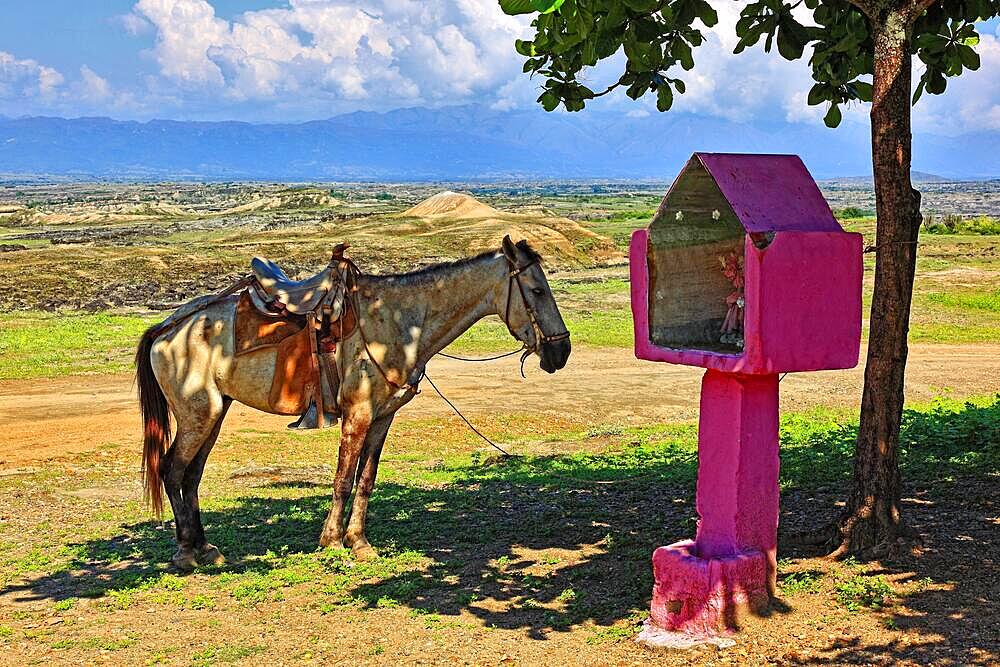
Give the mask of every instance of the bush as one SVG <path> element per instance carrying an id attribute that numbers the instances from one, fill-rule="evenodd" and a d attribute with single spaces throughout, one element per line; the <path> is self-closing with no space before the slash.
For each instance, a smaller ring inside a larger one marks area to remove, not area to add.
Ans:
<path id="1" fill-rule="evenodd" d="M 854 206 L 850 206 L 835 210 L 834 213 L 836 218 L 841 219 L 854 219 L 874 216 L 874 212 Z"/>
<path id="2" fill-rule="evenodd" d="M 985 235 L 1000 235 L 1000 219 L 994 218 L 985 215 L 981 215 L 976 218 L 965 222 L 965 231 L 970 234 Z"/>
<path id="3" fill-rule="evenodd" d="M 923 226 L 928 233 L 948 235 L 953 234 L 980 235 L 1000 235 L 1000 219 L 984 215 L 973 218 L 967 219 L 960 215 L 948 214 L 939 219 L 932 214 L 928 214 L 923 221 Z"/>

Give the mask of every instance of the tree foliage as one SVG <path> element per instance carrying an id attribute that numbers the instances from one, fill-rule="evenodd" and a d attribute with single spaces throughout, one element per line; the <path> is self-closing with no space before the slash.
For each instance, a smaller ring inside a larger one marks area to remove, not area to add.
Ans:
<path id="1" fill-rule="evenodd" d="M 537 101 L 550 112 L 562 104 L 571 112 L 583 109 L 587 101 L 621 87 L 633 100 L 654 92 L 660 112 L 670 109 L 675 95 L 686 92 L 682 72 L 693 69 L 695 49 L 706 41 L 702 29 L 717 24 L 719 15 L 707 0 L 500 0 L 501 8 L 510 14 L 539 12 L 532 22 L 535 34 L 532 40 L 517 40 L 515 50 L 526 58 L 523 71 L 544 77 L 544 89 Z M 834 128 L 841 122 L 841 106 L 854 101 L 871 101 L 872 85 L 864 79 L 873 73 L 874 56 L 868 18 L 859 7 L 846 0 L 759 0 L 745 4 L 736 27 L 738 53 L 761 44 L 766 53 L 775 48 L 787 61 L 808 57 L 814 83 L 808 94 L 809 105 L 828 104 L 825 123 Z M 910 48 L 925 66 L 912 99 L 915 104 L 924 92 L 938 94 L 945 92 L 948 78 L 979 68 L 978 37 L 974 22 L 1000 15 L 1000 0 L 943 0 L 932 3 L 914 23 Z M 619 78 L 605 90 L 594 91 L 584 83 L 587 71 L 623 50 L 627 62 Z"/>

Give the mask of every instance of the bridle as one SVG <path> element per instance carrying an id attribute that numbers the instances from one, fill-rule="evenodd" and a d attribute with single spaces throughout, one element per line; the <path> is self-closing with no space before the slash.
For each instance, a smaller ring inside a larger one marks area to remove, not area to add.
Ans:
<path id="1" fill-rule="evenodd" d="M 535 259 L 522 266 L 517 266 L 516 262 L 505 255 L 509 269 L 509 279 L 505 310 L 504 321 L 510 333 L 516 339 L 520 340 L 510 324 L 511 295 L 513 291 L 514 284 L 516 284 L 521 295 L 523 303 L 536 339 L 536 345 L 534 350 L 529 349 L 525 343 L 525 354 L 522 358 L 522 362 L 532 352 L 539 353 L 542 345 L 571 338 L 568 329 L 556 334 L 546 335 L 539 324 L 535 310 L 527 298 L 520 276 L 523 272 L 532 267 L 539 264 L 539 260 Z"/>

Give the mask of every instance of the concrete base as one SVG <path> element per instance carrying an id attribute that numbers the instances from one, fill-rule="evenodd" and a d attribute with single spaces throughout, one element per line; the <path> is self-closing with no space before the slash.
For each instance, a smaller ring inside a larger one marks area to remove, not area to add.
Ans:
<path id="1" fill-rule="evenodd" d="M 763 613 L 770 603 L 769 586 L 769 558 L 764 552 L 750 550 L 731 556 L 703 558 L 697 554 L 695 541 L 687 540 L 656 549 L 653 556 L 654 584 L 651 606 L 651 621 L 657 628 L 702 637 L 723 635 L 735 629 L 740 616 L 747 613 Z"/>
<path id="2" fill-rule="evenodd" d="M 709 636 L 698 636 L 681 632 L 664 630 L 648 620 L 643 623 L 643 629 L 635 639 L 636 642 L 651 648 L 662 649 L 685 650 L 695 649 L 707 646 L 713 646 L 719 649 L 729 648 L 735 645 L 735 641 L 729 637 Z"/>

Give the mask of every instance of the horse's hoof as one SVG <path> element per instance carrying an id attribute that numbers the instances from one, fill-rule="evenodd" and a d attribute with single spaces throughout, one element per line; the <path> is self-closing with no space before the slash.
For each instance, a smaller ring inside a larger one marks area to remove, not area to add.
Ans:
<path id="1" fill-rule="evenodd" d="M 365 543 L 363 544 L 358 544 L 352 547 L 352 555 L 355 560 L 363 561 L 377 559 L 379 556 L 377 552 L 370 544 Z"/>
<path id="2" fill-rule="evenodd" d="M 202 565 L 210 565 L 219 566 L 225 563 L 225 558 L 219 549 L 215 545 L 207 544 L 199 550 L 197 558 L 198 563 Z"/>
<path id="3" fill-rule="evenodd" d="M 171 559 L 172 565 L 177 569 L 184 573 L 192 572 L 197 567 L 198 562 L 194 554 L 190 551 L 186 551 L 178 550 Z"/>

